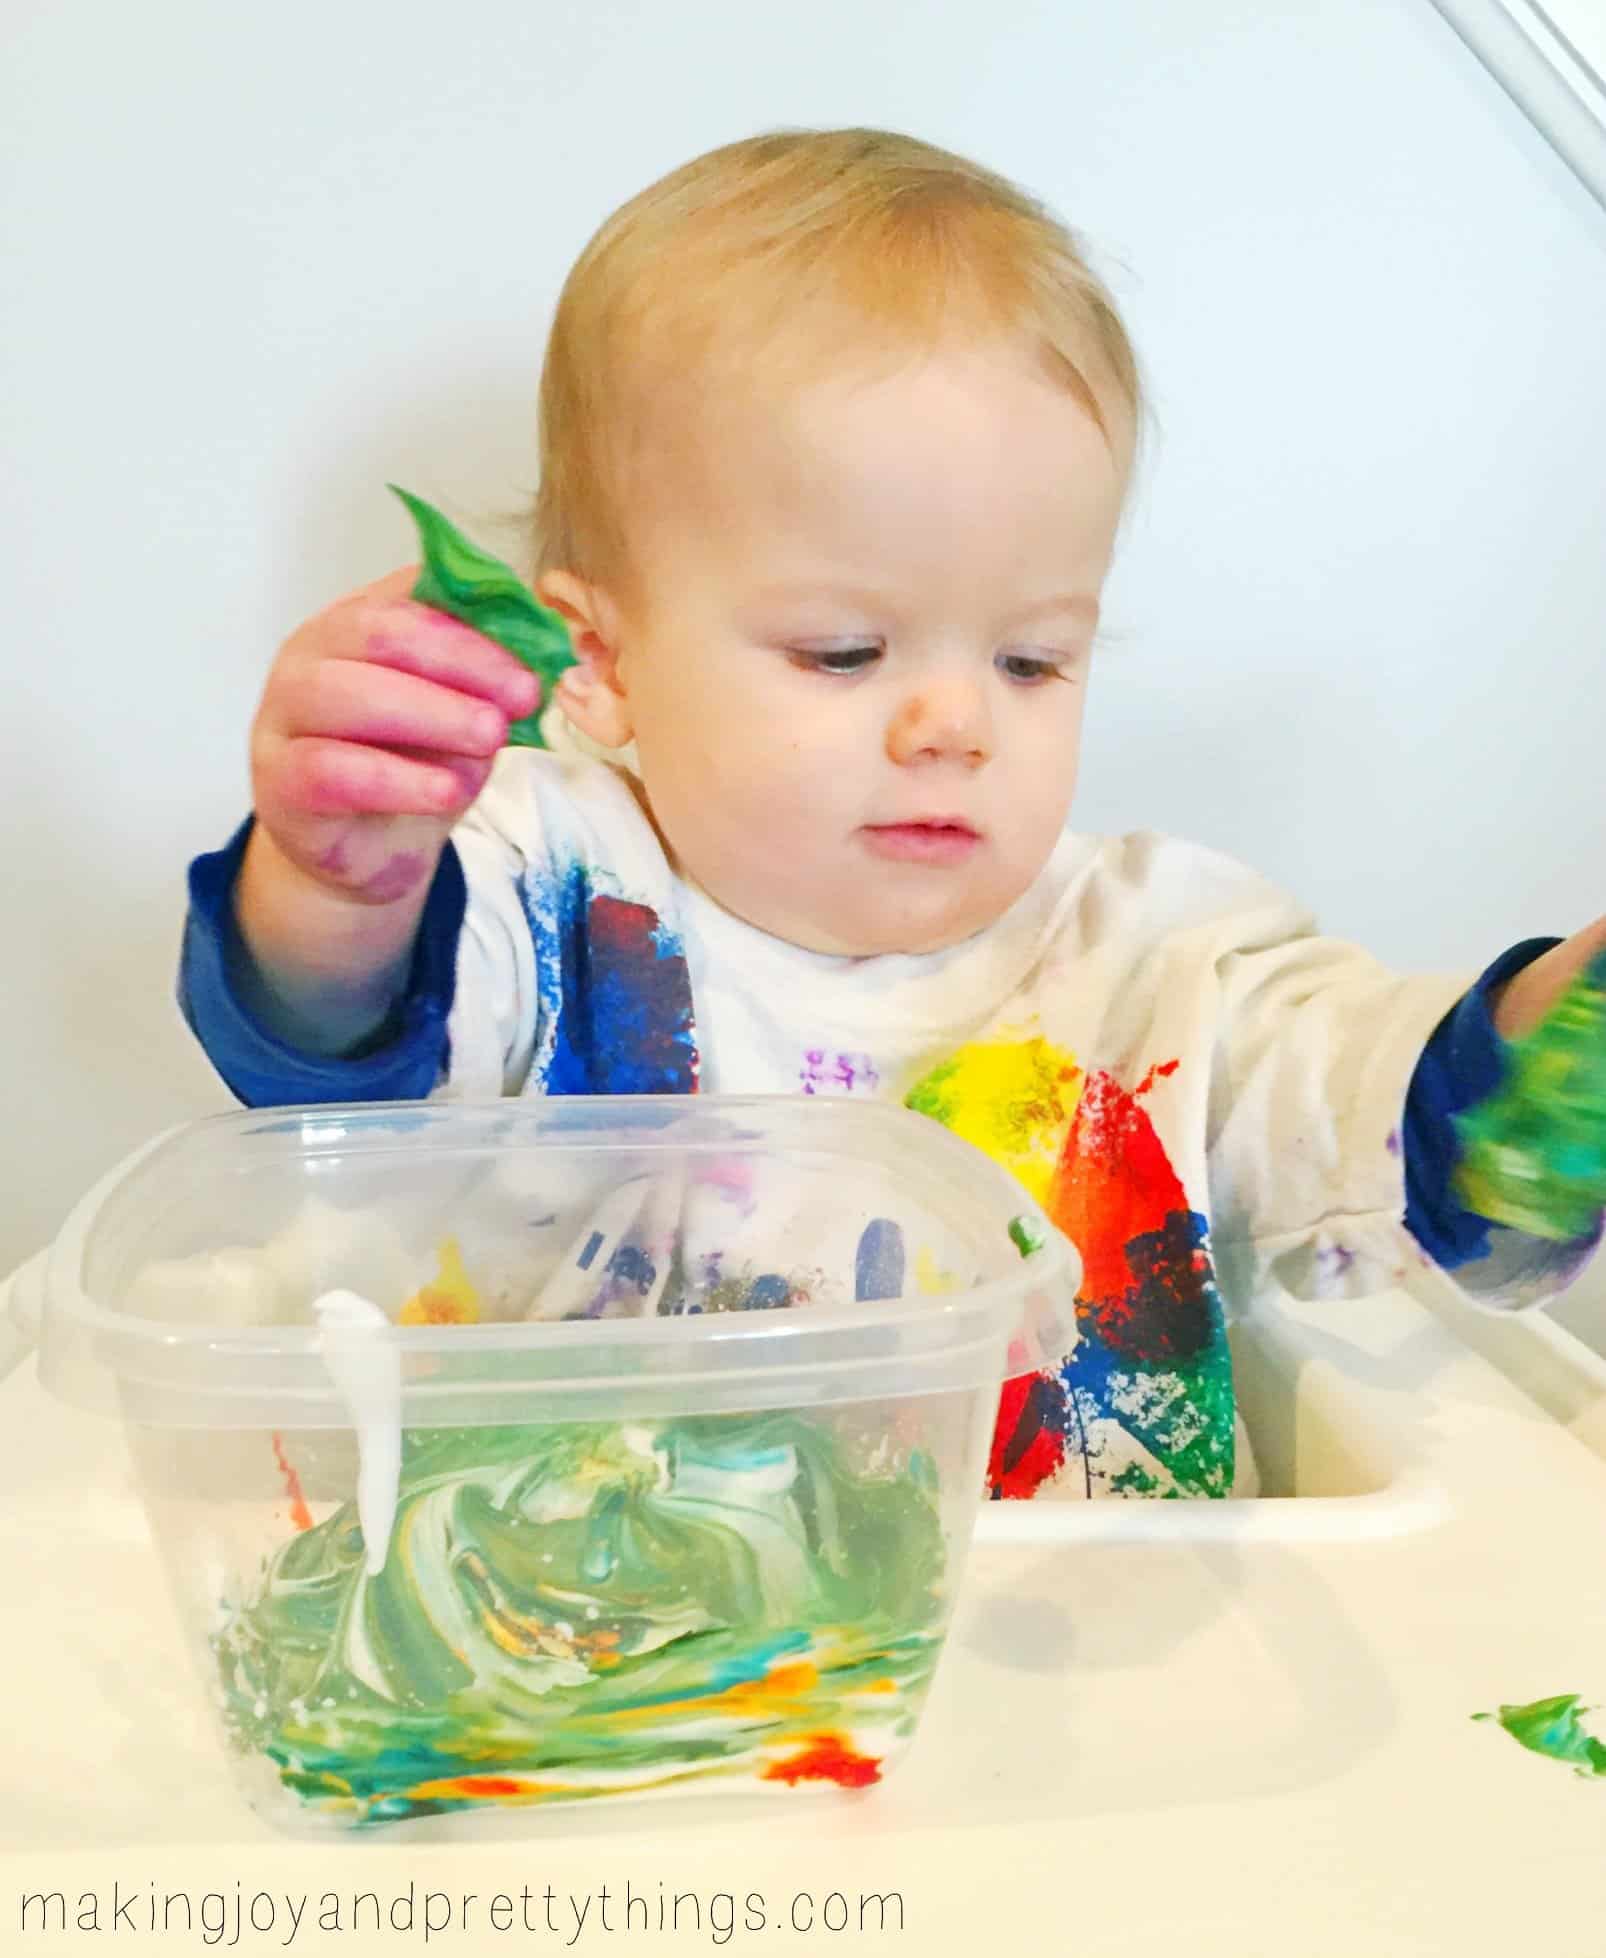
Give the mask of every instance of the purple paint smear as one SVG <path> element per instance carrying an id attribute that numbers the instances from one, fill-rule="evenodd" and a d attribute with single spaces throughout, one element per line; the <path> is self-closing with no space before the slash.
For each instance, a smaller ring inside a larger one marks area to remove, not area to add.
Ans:
<path id="1" fill-rule="evenodd" d="M 865 1053 L 832 1053 L 822 1048 L 805 1050 L 799 1077 L 803 1092 L 808 1095 L 848 1095 L 856 1092 L 874 1093 L 881 1082 L 871 1056 Z"/>

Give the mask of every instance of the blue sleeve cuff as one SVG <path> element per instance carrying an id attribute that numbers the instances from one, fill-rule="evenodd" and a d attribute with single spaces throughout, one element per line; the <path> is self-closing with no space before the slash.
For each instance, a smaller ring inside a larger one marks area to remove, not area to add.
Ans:
<path id="1" fill-rule="evenodd" d="M 241 1003 L 231 978 L 244 954 L 234 917 L 232 893 L 251 827 L 249 818 L 221 851 L 198 856 L 188 868 L 189 907 L 184 930 L 177 989 L 179 1007 L 227 1087 L 247 1106 L 417 1099 L 427 1096 L 441 1079 L 450 1057 L 446 1025 L 455 992 L 457 946 L 466 909 L 466 885 L 457 852 L 447 843 L 426 901 L 406 986 L 376 1044 L 347 1057 L 308 1054 L 289 1046 L 265 1029 Z"/>
<path id="2" fill-rule="evenodd" d="M 1436 1027 L 1417 1064 L 1408 1092 L 1402 1130 L 1407 1201 L 1405 1221 L 1416 1240 L 1441 1268 L 1451 1270 L 1485 1257 L 1490 1253 L 1490 1221 L 1465 1208 L 1454 1194 L 1453 1179 L 1462 1151 L 1453 1118 L 1496 1091 L 1505 1073 L 1507 1048 L 1494 1025 L 1492 1003 L 1498 988 L 1561 940 L 1543 938 L 1524 941 L 1506 952 L 1490 966 Z"/>

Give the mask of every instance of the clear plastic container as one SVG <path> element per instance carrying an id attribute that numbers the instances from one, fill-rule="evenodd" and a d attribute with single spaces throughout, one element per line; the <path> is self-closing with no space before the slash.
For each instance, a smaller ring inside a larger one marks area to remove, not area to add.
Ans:
<path id="1" fill-rule="evenodd" d="M 403 1104 L 244 1112 L 197 1123 L 157 1141 L 83 1200 L 50 1251 L 41 1282 L 40 1375 L 64 1399 L 119 1413 L 189 1642 L 248 1799 L 276 1821 L 342 1827 L 466 1809 L 702 1789 L 787 1792 L 874 1783 L 913 1736 L 965 1564 L 1001 1382 L 1065 1346 L 1074 1255 L 1006 1173 L 932 1123 L 893 1108 L 839 1101 L 644 1098 Z"/>

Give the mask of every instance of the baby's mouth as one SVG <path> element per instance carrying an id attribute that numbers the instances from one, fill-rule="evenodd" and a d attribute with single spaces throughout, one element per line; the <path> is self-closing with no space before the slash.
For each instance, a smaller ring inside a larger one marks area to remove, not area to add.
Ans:
<path id="1" fill-rule="evenodd" d="M 962 818 L 933 817 L 898 823 L 866 825 L 861 832 L 873 853 L 889 860 L 937 865 L 954 865 L 964 862 L 982 842 L 981 834 Z"/>

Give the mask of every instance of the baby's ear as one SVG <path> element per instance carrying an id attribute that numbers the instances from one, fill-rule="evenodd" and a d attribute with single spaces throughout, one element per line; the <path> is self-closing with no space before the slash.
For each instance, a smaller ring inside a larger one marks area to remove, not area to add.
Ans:
<path id="1" fill-rule="evenodd" d="M 617 654 L 617 610 L 605 592 L 568 572 L 557 570 L 544 574 L 536 588 L 539 599 L 566 620 L 577 664 L 560 676 L 555 697 L 566 716 L 587 738 L 613 750 L 627 746 L 634 736 L 628 701 L 619 680 Z"/>

